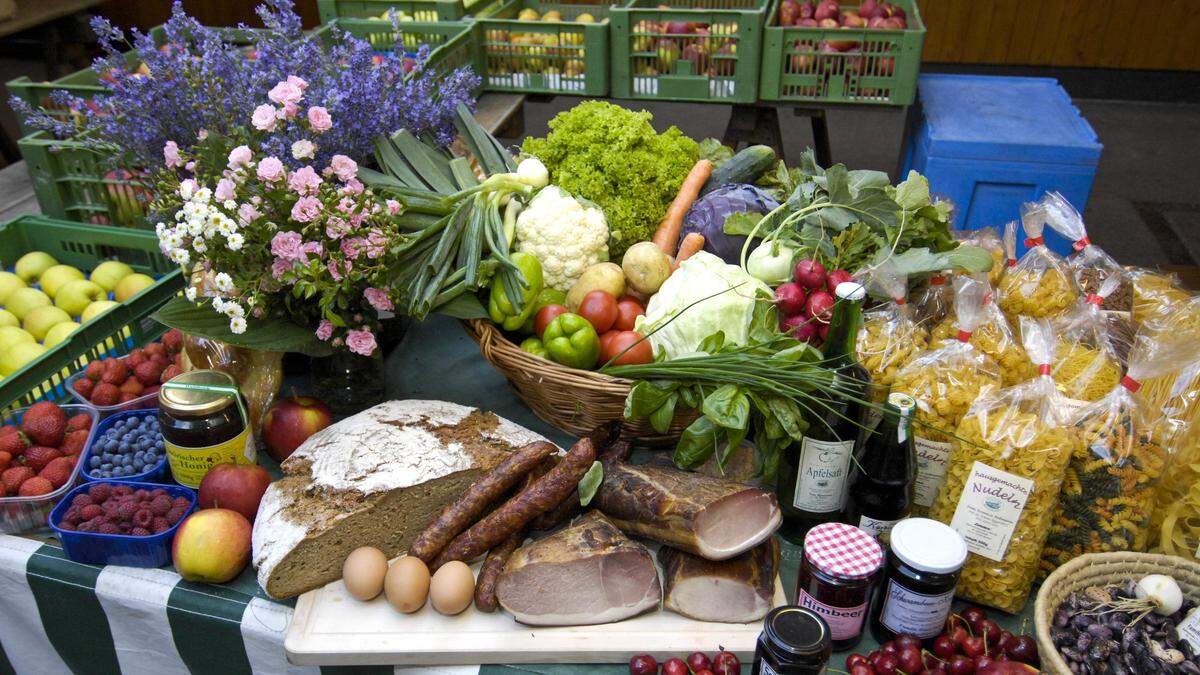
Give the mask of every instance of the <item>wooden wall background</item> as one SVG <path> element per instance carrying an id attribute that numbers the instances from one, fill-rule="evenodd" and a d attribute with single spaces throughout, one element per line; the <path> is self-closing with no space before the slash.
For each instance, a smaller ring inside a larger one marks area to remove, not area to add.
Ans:
<path id="1" fill-rule="evenodd" d="M 924 61 L 938 63 L 1047 66 L 1200 71 L 1200 12 L 1196 0 L 917 0 L 927 28 Z M 109 0 L 100 10 L 120 25 L 148 27 L 162 23 L 169 13 L 170 0 Z M 202 22 L 212 25 L 230 25 L 239 22 L 256 23 L 253 9 L 258 0 L 184 0 L 185 8 Z M 317 22 L 316 0 L 296 0 L 296 6 L 309 26 Z M 845 4 L 854 4 L 855 0 L 841 0 Z"/>

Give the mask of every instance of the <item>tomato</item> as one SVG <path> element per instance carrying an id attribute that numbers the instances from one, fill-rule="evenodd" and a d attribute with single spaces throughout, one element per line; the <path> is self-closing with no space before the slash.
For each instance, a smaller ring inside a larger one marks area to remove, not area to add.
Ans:
<path id="1" fill-rule="evenodd" d="M 611 329 L 618 316 L 617 303 L 613 295 L 601 290 L 594 290 L 585 295 L 576 313 L 586 318 L 601 335 Z"/>
<path id="2" fill-rule="evenodd" d="M 629 331 L 633 330 L 637 317 L 645 314 L 645 310 L 643 306 L 634 299 L 623 295 L 617 302 L 617 318 L 613 325 L 613 329 L 621 331 Z"/>
<path id="3" fill-rule="evenodd" d="M 638 333 L 633 331 L 611 331 L 601 337 L 601 348 L 600 363 L 605 364 L 618 355 L 622 355 L 609 365 L 629 365 L 649 363 L 653 361 L 653 351 L 649 340 L 642 340 L 642 336 Z"/>
<path id="4" fill-rule="evenodd" d="M 554 318 L 569 311 L 566 307 L 560 304 L 550 304 L 539 309 L 535 315 L 534 322 L 535 333 L 540 339 L 545 329 Z"/>

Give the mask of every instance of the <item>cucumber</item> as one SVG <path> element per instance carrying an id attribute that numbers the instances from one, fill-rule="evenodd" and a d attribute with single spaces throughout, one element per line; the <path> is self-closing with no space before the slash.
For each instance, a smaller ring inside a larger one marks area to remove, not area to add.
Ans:
<path id="1" fill-rule="evenodd" d="M 722 186 L 737 183 L 753 184 L 775 164 L 777 158 L 773 149 L 763 145 L 754 145 L 737 152 L 734 156 L 713 171 L 710 177 L 701 190 L 700 195 L 704 195 Z"/>

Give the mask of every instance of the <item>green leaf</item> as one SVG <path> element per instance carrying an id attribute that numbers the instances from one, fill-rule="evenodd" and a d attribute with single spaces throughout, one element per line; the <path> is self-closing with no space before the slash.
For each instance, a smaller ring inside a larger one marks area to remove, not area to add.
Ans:
<path id="1" fill-rule="evenodd" d="M 702 396 L 698 391 L 698 386 L 694 387 L 682 387 L 679 389 L 680 399 L 688 409 L 698 410 L 701 404 Z"/>
<path id="2" fill-rule="evenodd" d="M 311 329 L 282 319 L 247 317 L 247 330 L 242 334 L 233 334 L 229 328 L 229 318 L 212 310 L 208 303 L 194 304 L 181 297 L 175 297 L 152 315 L 153 319 L 171 328 L 175 328 L 189 334 L 221 341 L 235 346 L 264 351 L 295 352 L 318 357 L 333 354 L 333 348 L 326 342 L 319 340 Z"/>
<path id="3" fill-rule="evenodd" d="M 780 424 L 788 436 L 797 441 L 802 440 L 804 432 L 808 429 L 808 424 L 798 406 L 791 400 L 778 396 L 770 396 L 765 399 L 765 403 L 771 414 Z"/>
<path id="4" fill-rule="evenodd" d="M 600 461 L 594 461 L 592 465 L 580 480 L 577 487 L 579 495 L 579 499 L 581 507 L 586 507 L 593 498 L 603 481 L 604 474 L 602 465 Z"/>
<path id="5" fill-rule="evenodd" d="M 707 159 L 713 163 L 715 169 L 734 156 L 734 151 L 730 148 L 724 145 L 720 140 L 713 138 L 706 138 L 699 142 L 699 159 Z"/>
<path id="6" fill-rule="evenodd" d="M 487 311 L 481 302 L 473 295 L 469 293 L 464 293 L 431 310 L 435 313 L 446 315 L 461 320 L 488 318 Z"/>
<path id="7" fill-rule="evenodd" d="M 924 273 L 932 273 L 952 269 L 964 270 L 970 273 L 980 273 L 990 271 L 994 259 L 987 250 L 973 245 L 962 244 L 950 251 L 935 253 L 926 248 L 910 248 L 902 253 L 893 255 L 890 259 L 900 273 L 911 276 Z M 887 253 L 882 249 L 876 257 L 882 259 Z"/>
<path id="8" fill-rule="evenodd" d="M 910 170 L 907 178 L 896 186 L 894 200 L 903 210 L 915 210 L 930 203 L 930 188 L 928 180 L 923 176 L 914 170 Z"/>
<path id="9" fill-rule="evenodd" d="M 677 467 L 685 469 L 693 469 L 703 464 L 712 456 L 718 441 L 718 429 L 707 417 L 701 416 L 684 430 L 674 452 L 673 461 Z"/>
<path id="10" fill-rule="evenodd" d="M 658 433 L 663 434 L 667 433 L 674 418 L 675 410 L 680 397 L 678 393 L 673 392 L 662 405 L 649 416 L 649 421 L 651 425 Z"/>
<path id="11" fill-rule="evenodd" d="M 626 400 L 624 416 L 632 420 L 646 418 L 665 404 L 674 392 L 674 387 L 662 388 L 648 381 L 639 381 L 632 388 Z"/>
<path id="12" fill-rule="evenodd" d="M 723 331 L 717 331 L 704 339 L 698 346 L 698 351 L 705 352 L 711 354 L 716 354 L 721 350 L 725 343 L 725 335 Z"/>
<path id="13" fill-rule="evenodd" d="M 468 148 L 478 161 L 488 175 L 507 172 L 515 171 L 516 163 L 510 153 L 489 133 L 478 122 L 465 104 L 460 103 L 457 110 L 456 125 Z"/>
<path id="14" fill-rule="evenodd" d="M 747 212 L 735 212 L 726 217 L 723 227 L 724 233 L 729 235 L 744 236 L 751 234 L 758 222 L 763 218 L 762 214 Z M 765 228 L 760 228 L 760 233 L 765 231 Z"/>
<path id="15" fill-rule="evenodd" d="M 725 384 L 715 390 L 704 399 L 701 410 L 714 424 L 726 428 L 743 429 L 749 425 L 750 403 L 748 396 L 737 385 Z"/>
<path id="16" fill-rule="evenodd" d="M 851 194 L 858 195 L 863 189 L 872 188 L 885 189 L 891 185 L 890 179 L 887 173 L 881 171 L 860 169 L 849 171 L 847 175 L 848 184 Z"/>
<path id="17" fill-rule="evenodd" d="M 778 322 L 777 315 L 777 308 L 770 298 L 760 296 L 755 303 L 750 326 L 749 335 L 751 341 L 758 342 L 764 342 L 770 340 L 776 335 Z"/>

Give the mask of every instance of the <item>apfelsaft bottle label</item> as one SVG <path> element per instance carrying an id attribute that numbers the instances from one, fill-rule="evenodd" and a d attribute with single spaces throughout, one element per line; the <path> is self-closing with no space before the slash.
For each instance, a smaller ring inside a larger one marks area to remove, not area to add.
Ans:
<path id="1" fill-rule="evenodd" d="M 866 614 L 868 604 L 865 602 L 859 606 L 847 608 L 830 606 L 821 602 L 802 588 L 797 593 L 797 604 L 818 614 L 825 620 L 830 629 L 830 635 L 833 641 L 851 639 L 860 635 Z"/>
<path id="2" fill-rule="evenodd" d="M 792 505 L 795 509 L 817 513 L 826 513 L 840 510 L 844 505 L 846 481 L 854 445 L 854 441 L 822 441 L 806 437 L 802 440 L 797 476 Z"/>

